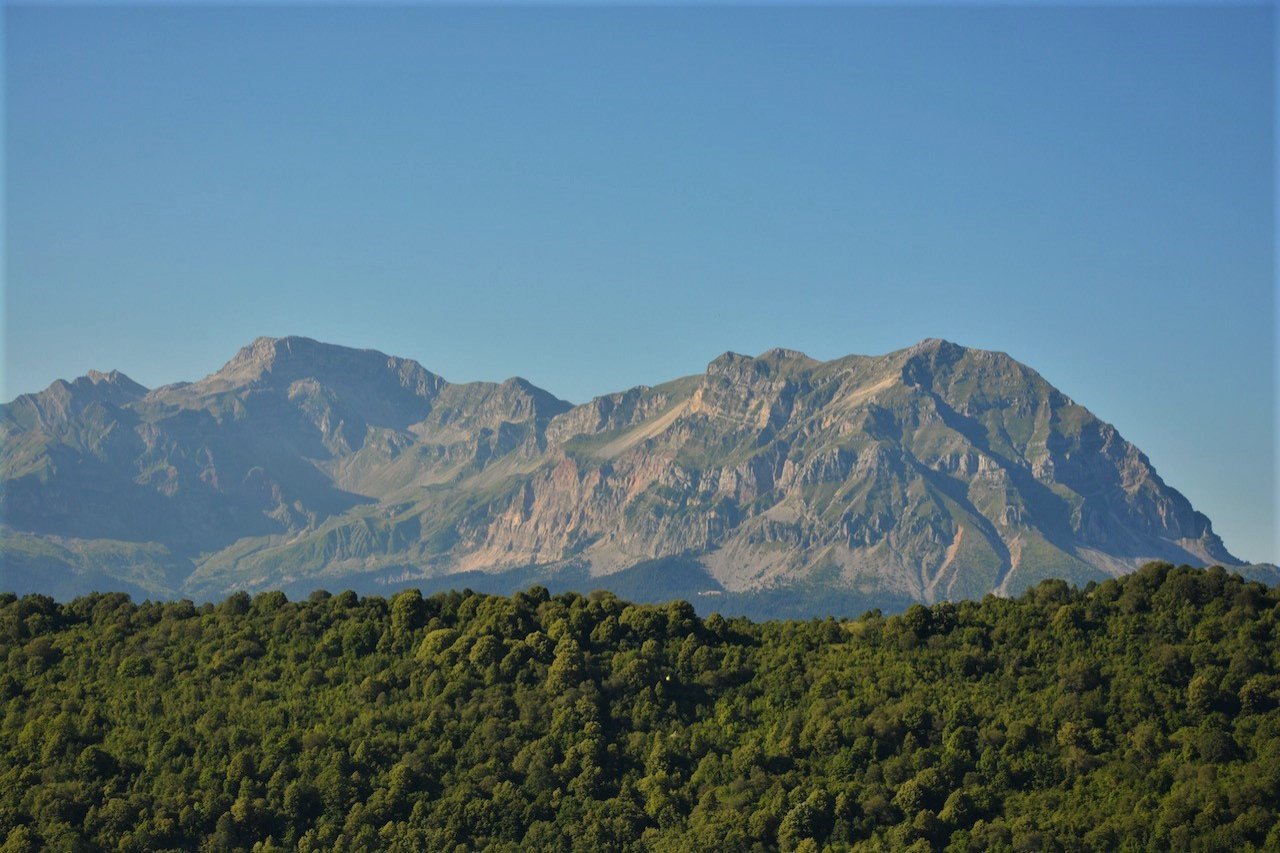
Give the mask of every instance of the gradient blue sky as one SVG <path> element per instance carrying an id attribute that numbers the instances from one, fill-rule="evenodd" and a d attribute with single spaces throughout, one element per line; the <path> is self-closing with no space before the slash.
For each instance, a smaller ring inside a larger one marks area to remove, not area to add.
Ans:
<path id="1" fill-rule="evenodd" d="M 1245 559 L 1276 561 L 1274 11 L 1272 7 L 575 8 L 338 7 L 57 8 L 5 5 L 5 399 L 93 369 L 119 368 L 149 386 L 208 374 L 256 335 L 296 334 L 413 357 L 452 381 L 522 375 L 569 400 L 700 371 L 719 352 L 791 347 L 822 357 L 890 351 L 931 335 L 1014 354 L 1135 441 Z"/>

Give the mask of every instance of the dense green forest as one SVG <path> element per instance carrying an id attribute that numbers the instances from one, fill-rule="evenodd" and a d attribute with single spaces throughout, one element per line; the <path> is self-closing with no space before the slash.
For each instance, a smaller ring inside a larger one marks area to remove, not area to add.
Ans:
<path id="1" fill-rule="evenodd" d="M 233 596 L 220 604 L 133 603 L 123 594 L 92 595 L 62 605 L 44 596 L 0 596 L 0 849 L 512 850 L 554 849 L 953 849 L 957 850 L 1280 849 L 1279 591 L 1223 572 L 1152 564 L 1132 576 L 1079 590 L 1049 581 L 1018 598 L 917 606 L 890 618 L 873 611 L 854 621 L 762 622 L 697 616 L 690 605 L 634 606 L 606 593 L 550 595 L 540 587 L 510 597 L 402 592 L 389 600 L 346 593 L 290 603 L 281 593 Z"/>

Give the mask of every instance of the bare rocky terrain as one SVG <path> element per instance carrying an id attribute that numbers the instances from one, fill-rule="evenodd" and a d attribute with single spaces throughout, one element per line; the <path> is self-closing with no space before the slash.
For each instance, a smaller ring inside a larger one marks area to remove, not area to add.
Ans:
<path id="1" fill-rule="evenodd" d="M 452 384 L 410 360 L 293 337 L 256 340 L 205 379 L 148 390 L 118 372 L 90 374 L 0 406 L 0 502 L 4 588 L 70 595 L 107 587 L 149 596 L 220 597 L 233 590 L 355 588 L 369 591 L 462 584 L 499 591 L 531 584 L 614 588 L 638 598 L 689 597 L 705 607 L 791 614 L 1018 592 L 1049 576 L 1081 583 L 1129 572 L 1149 560 L 1239 566 L 1202 514 L 1160 478 L 1146 456 L 1114 429 L 1009 356 L 930 339 L 898 352 L 820 362 L 793 351 L 721 355 L 702 374 L 607 395 L 575 406 L 519 378 L 497 383 Z M 1258 566 L 1251 573 L 1274 581 L 1274 567 Z"/>

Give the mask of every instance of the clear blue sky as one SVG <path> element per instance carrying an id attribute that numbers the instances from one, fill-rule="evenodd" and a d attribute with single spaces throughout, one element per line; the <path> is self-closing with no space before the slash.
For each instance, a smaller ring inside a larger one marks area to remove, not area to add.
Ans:
<path id="1" fill-rule="evenodd" d="M 1114 425 L 1149 454 L 1162 475 L 1206 513 L 1239 557 L 1276 560 L 1274 10 L 1270 7 L 577 8 L 316 7 L 40 8 L 5 5 L 6 277 L 4 398 L 92 369 L 119 368 L 149 386 L 208 374 L 256 335 L 298 334 L 410 356 L 452 381 L 522 375 L 569 400 L 700 371 L 717 353 L 789 346 L 822 358 L 888 351 L 932 335 L 1013 354 Z"/>

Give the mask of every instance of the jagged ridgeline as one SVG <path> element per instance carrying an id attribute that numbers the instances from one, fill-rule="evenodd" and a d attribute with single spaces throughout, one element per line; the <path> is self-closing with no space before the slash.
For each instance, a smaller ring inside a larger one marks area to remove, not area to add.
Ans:
<path id="1" fill-rule="evenodd" d="M 263 338 L 203 380 L 148 390 L 118 373 L 94 373 L 17 399 L 0 409 L 0 553 L 4 588 L 69 596 L 95 589 L 121 589 L 140 596 L 218 598 L 234 590 L 283 589 L 296 596 L 321 587 L 388 593 L 407 585 L 509 592 L 537 582 L 554 589 L 608 588 L 645 601 L 687 596 L 700 610 L 779 615 L 845 613 L 996 593 L 1014 594 L 1048 576 L 1084 583 L 1130 572 L 1147 559 L 1238 565 L 1204 517 L 1162 480 L 1140 450 L 1030 369 L 1003 354 L 932 340 L 883 356 L 852 356 L 823 363 L 784 349 L 753 358 L 730 353 L 713 360 L 704 374 L 570 404 L 522 380 L 452 384 L 409 360 L 297 338 Z"/>
<path id="2" fill-rule="evenodd" d="M 550 596 L 540 587 L 509 598 L 457 593 L 358 598 L 353 592 L 290 603 L 281 593 L 237 594 L 219 604 L 133 603 L 120 594 L 85 597 L 61 606 L 46 596 L 0 599 L 0 842 L 5 850 L 809 850 L 1280 850 L 1279 590 L 1216 571 L 1154 565 L 1084 591 L 1048 580 L 1021 597 L 911 607 L 902 616 L 758 624 L 714 615 L 701 621 L 688 603 L 634 607 L 608 594 Z"/>

